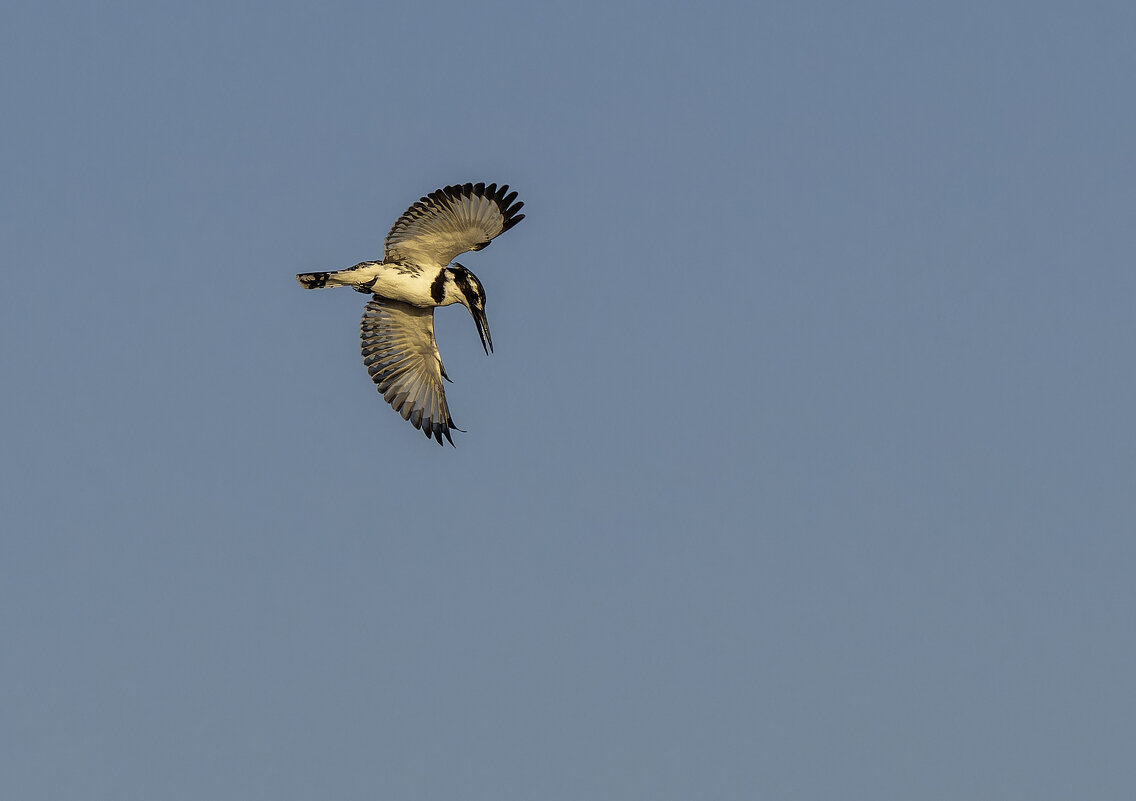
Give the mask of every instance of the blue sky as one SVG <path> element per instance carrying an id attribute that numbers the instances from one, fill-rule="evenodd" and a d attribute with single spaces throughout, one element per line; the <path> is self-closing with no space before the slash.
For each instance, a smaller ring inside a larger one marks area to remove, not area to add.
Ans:
<path id="1" fill-rule="evenodd" d="M 806 799 L 1126 799 L 1136 794 L 1136 429 L 1136 302 L 1135 13 L 1127 3 L 440 3 L 8 3 L 0 14 L 2 235 L 0 520 L 0 788 L 19 799 Z M 479 180 L 513 185 L 528 217 L 486 250 L 461 259 L 485 284 L 496 353 L 487 359 L 463 308 L 436 315 L 458 448 L 438 448 L 396 416 L 373 389 L 357 351 L 363 297 L 349 291 L 302 292 L 293 275 L 379 257 L 389 224 L 417 197 L 446 184 Z"/>

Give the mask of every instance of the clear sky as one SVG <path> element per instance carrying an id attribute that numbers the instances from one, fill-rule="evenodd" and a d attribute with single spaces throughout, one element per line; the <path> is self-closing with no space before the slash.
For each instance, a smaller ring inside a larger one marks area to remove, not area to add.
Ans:
<path id="1" fill-rule="evenodd" d="M 1136 797 L 1136 46 L 1132 2 L 801 2 L 16 3 L 0 10 L 0 259 L 0 368 L 0 796 L 27 801 L 393 799 L 690 801 L 694 799 L 1128 799 Z M 293 275 L 379 257 L 389 224 L 419 195 L 466 180 L 512 184 L 528 217 L 484 251 L 460 258 L 484 282 L 496 353 L 487 359 L 464 308 L 437 313 L 458 447 L 437 448 L 385 406 L 362 367 L 357 334 L 365 297 L 346 290 L 303 292 Z"/>

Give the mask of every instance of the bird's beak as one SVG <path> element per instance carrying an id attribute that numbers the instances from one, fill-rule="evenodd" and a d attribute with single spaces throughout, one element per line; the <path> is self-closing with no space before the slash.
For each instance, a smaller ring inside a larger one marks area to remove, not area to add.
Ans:
<path id="1" fill-rule="evenodd" d="M 471 308 L 470 311 L 474 319 L 486 353 L 488 355 L 492 352 L 493 348 L 492 340 L 486 317 L 484 311 Z"/>

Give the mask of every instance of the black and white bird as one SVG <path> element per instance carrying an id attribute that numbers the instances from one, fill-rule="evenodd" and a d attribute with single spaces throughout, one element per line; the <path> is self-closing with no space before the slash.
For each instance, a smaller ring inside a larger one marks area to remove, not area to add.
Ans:
<path id="1" fill-rule="evenodd" d="M 384 399 L 406 420 L 442 445 L 443 437 L 453 445 L 450 430 L 457 429 L 449 413 L 442 379 L 449 381 L 436 346 L 433 323 L 434 307 L 462 303 L 472 315 L 487 356 L 492 350 L 492 341 L 485 313 L 485 291 L 475 275 L 459 263 L 449 264 L 460 253 L 484 249 L 495 237 L 519 223 L 525 215 L 518 213 L 523 205 L 506 185 L 469 183 L 441 188 L 415 202 L 394 224 L 386 238 L 382 261 L 365 261 L 344 270 L 296 275 L 306 289 L 347 286 L 373 296 L 366 306 L 361 325 L 363 363 Z"/>

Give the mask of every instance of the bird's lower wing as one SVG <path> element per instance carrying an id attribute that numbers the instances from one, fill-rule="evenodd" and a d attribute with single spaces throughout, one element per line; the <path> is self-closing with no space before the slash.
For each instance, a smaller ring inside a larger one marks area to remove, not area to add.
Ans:
<path id="1" fill-rule="evenodd" d="M 453 445 L 450 429 L 455 427 L 449 413 L 442 382 L 444 372 L 434 338 L 432 307 L 419 307 L 374 295 L 367 305 L 361 322 L 362 352 L 365 366 L 384 399 L 406 420 L 442 445 L 443 437 Z"/>

